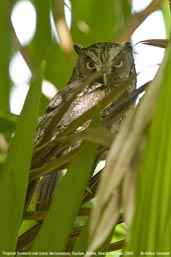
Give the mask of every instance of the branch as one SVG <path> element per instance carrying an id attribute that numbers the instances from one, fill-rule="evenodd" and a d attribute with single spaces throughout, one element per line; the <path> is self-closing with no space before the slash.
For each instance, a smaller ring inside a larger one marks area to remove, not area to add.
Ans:
<path id="1" fill-rule="evenodd" d="M 15 45 L 18 50 L 21 54 L 29 69 L 33 76 L 36 74 L 36 69 L 31 58 L 30 59 L 30 55 L 28 51 L 25 47 L 23 47 L 18 38 L 13 25 L 11 19 L 11 12 L 12 4 L 11 0 L 6 0 L 6 4 L 7 10 L 8 11 L 9 23 L 11 30 L 14 42 Z"/>
<path id="2" fill-rule="evenodd" d="M 73 44 L 71 35 L 66 23 L 65 15 L 64 10 L 64 0 L 51 0 L 53 14 L 56 28 L 57 33 L 59 38 L 60 46 L 67 58 L 69 64 L 72 65 L 73 65 Z"/>
<path id="3" fill-rule="evenodd" d="M 153 0 L 152 2 L 146 9 L 139 13 L 133 15 L 130 19 L 121 30 L 117 35 L 114 41 L 120 43 L 120 42 L 129 40 L 132 34 L 141 24 L 150 14 L 159 8 L 164 1 L 165 0 Z"/>

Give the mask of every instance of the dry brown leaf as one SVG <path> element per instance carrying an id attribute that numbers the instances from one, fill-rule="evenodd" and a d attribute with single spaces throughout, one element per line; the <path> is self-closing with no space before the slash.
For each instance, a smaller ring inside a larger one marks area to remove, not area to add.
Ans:
<path id="1" fill-rule="evenodd" d="M 169 39 L 147 39 L 149 40 L 145 40 L 138 42 L 138 44 L 140 43 L 148 45 L 153 46 L 164 48 L 166 48 L 168 45 L 170 41 L 171 43 L 171 40 Z"/>
<path id="2" fill-rule="evenodd" d="M 133 169 L 130 168 L 127 172 L 124 179 L 123 183 L 122 194 L 122 203 L 124 211 L 124 217 L 125 223 L 129 226 L 131 222 L 134 210 L 134 199 L 136 183 L 137 174 L 137 170 Z"/>
<path id="3" fill-rule="evenodd" d="M 95 251 L 101 244 L 105 240 L 107 235 L 109 234 L 117 220 L 118 214 L 118 208 L 114 209 L 110 208 L 110 211 L 105 211 L 106 208 L 111 207 L 111 202 L 116 201 L 117 203 L 117 193 L 116 195 L 116 199 L 114 200 L 116 190 L 122 181 L 125 175 L 130 168 L 131 161 L 134 159 L 138 150 L 141 145 L 141 141 L 144 140 L 144 134 L 147 129 L 152 118 L 153 113 L 155 108 L 162 78 L 163 72 L 168 57 L 167 53 L 164 59 L 155 78 L 149 86 L 146 93 L 136 109 L 133 111 L 126 121 L 120 132 L 116 137 L 112 145 L 107 158 L 106 165 L 102 174 L 101 179 L 98 190 L 96 196 L 96 200 L 94 206 L 91 213 L 90 222 L 89 238 L 90 238 L 89 244 L 88 251 Z M 103 232 L 105 227 L 105 233 Z"/>

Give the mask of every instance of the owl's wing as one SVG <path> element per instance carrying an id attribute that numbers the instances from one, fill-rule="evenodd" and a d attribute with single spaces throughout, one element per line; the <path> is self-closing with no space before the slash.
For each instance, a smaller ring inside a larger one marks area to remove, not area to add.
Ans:
<path id="1" fill-rule="evenodd" d="M 68 85 L 57 93 L 50 102 L 44 114 L 40 119 L 38 123 L 33 149 L 34 149 L 32 159 L 31 167 L 31 171 L 38 169 L 49 161 L 54 145 L 49 144 L 53 138 L 55 134 L 57 134 L 60 130 L 58 124 L 63 115 L 63 114 L 79 91 L 80 90 L 80 86 L 82 83 L 82 79 L 72 83 Z M 28 186 L 25 204 L 25 211 L 28 207 L 36 188 L 39 181 L 39 177 L 32 180 L 32 172 L 30 172 L 30 181 Z"/>
<path id="2" fill-rule="evenodd" d="M 63 143 L 59 143 L 59 140 L 62 135 L 67 136 L 76 132 L 86 129 L 89 124 L 88 120 L 92 117 L 85 115 L 85 119 L 77 119 L 84 114 L 100 103 L 102 104 L 101 108 L 103 108 L 116 98 L 118 97 L 118 93 L 123 91 L 121 86 L 107 87 L 99 83 L 92 86 L 84 84 L 86 81 L 79 80 L 72 83 L 57 93 L 48 106 L 45 113 L 39 122 L 34 144 L 34 151 L 32 161 L 30 177 L 30 184 L 29 184 L 26 202 L 26 208 L 30 201 L 35 190 L 37 183 L 39 180 L 40 176 L 48 175 L 49 181 L 47 182 L 47 177 L 41 180 L 39 192 L 43 192 L 38 196 L 43 196 L 41 202 L 45 201 L 46 194 L 49 200 L 54 192 L 54 187 L 58 183 L 53 181 L 51 174 L 55 172 L 55 169 L 47 170 L 49 165 L 48 164 L 53 162 L 66 153 L 68 153 L 68 149 L 72 150 L 75 148 L 70 145 L 63 145 Z M 45 193 L 43 190 L 47 188 L 48 183 L 54 185 L 51 189 L 49 185 L 48 189 L 49 191 Z M 53 174 L 53 178 L 59 179 L 59 176 Z M 73 128 L 69 130 L 70 126 Z M 43 173 L 41 168 L 41 167 L 43 167 Z M 125 87 L 123 83 L 123 89 Z M 76 124 L 72 124 L 75 122 L 76 120 Z M 77 122 L 81 120 L 81 123 Z M 61 168 L 66 168 L 65 166 Z M 40 205 L 40 198 L 39 203 Z"/>
<path id="3" fill-rule="evenodd" d="M 104 89 L 100 84 L 95 87 L 91 88 L 85 81 L 81 80 L 77 80 L 58 92 L 49 104 L 44 114 L 40 120 L 38 124 L 36 135 L 34 143 L 34 150 L 32 160 L 30 176 L 30 183 L 29 183 L 26 201 L 26 210 L 35 191 L 40 176 L 44 175 L 39 173 L 39 169 L 57 158 L 64 153 L 68 146 L 65 147 L 58 144 L 58 140 L 62 134 L 63 131 L 74 121 L 88 110 L 97 104 L 100 100 L 104 98 L 106 94 L 109 89 Z M 41 181 L 40 189 L 39 191 L 43 197 L 42 201 L 44 201 L 46 193 L 42 191 L 47 188 L 45 184 L 50 184 L 56 185 L 58 183 L 53 181 L 50 183 L 50 180 L 53 180 L 50 174 L 49 177 L 49 182 L 47 182 L 47 177 Z M 53 187 L 48 187 L 47 196 L 53 195 L 54 189 Z M 83 124 L 82 129 L 86 129 L 87 125 Z M 58 180 L 59 176 L 52 175 Z M 74 129 L 77 130 L 78 123 Z M 63 148 L 61 153 L 59 149 Z M 46 170 L 43 174 L 47 174 Z M 33 176 L 36 172 L 37 176 Z M 89 91 L 87 88 L 85 87 L 89 87 Z M 52 169 L 50 172 L 53 173 Z"/>

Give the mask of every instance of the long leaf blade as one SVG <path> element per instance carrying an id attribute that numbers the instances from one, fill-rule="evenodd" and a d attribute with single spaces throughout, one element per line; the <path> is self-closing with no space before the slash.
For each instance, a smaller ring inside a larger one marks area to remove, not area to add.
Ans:
<path id="1" fill-rule="evenodd" d="M 35 241 L 33 247 L 33 251 L 53 251 L 64 252 L 65 248 L 69 234 L 72 228 L 75 217 L 77 215 L 78 211 L 82 198 L 84 192 L 91 172 L 91 168 L 96 154 L 97 146 L 89 142 L 85 147 L 81 153 L 72 163 L 66 175 L 61 182 L 58 187 L 47 218 L 44 223 L 42 228 Z M 49 234 L 54 239 L 49 241 Z"/>
<path id="2" fill-rule="evenodd" d="M 160 252 L 170 252 L 171 250 L 170 242 L 171 238 L 170 227 L 171 222 L 170 213 L 170 206 L 171 202 L 170 198 L 171 192 L 171 162 L 170 158 L 171 152 L 171 123 L 169 110 L 171 109 L 171 76 L 170 72 L 171 66 L 171 60 L 170 58 L 171 50 L 170 46 L 167 53 L 167 64 L 163 73 L 163 79 L 158 102 L 149 133 L 148 143 L 144 154 L 142 163 L 141 165 L 137 188 L 136 201 L 136 205 L 133 222 L 132 221 L 131 235 L 126 249 L 133 251 L 135 255 L 139 255 L 140 251 Z"/>
<path id="3" fill-rule="evenodd" d="M 43 76 L 44 64 L 43 64 L 39 73 L 36 79 L 32 83 L 28 94 L 22 111 L 17 124 L 15 134 L 13 139 L 9 148 L 8 155 L 3 171 L 0 178 L 0 212 L 1 230 L 0 247 L 0 251 L 14 251 L 19 227 L 21 222 L 23 209 L 28 177 L 30 163 L 31 159 L 32 151 L 32 145 L 34 137 L 37 121 L 41 88 L 42 76 Z"/>

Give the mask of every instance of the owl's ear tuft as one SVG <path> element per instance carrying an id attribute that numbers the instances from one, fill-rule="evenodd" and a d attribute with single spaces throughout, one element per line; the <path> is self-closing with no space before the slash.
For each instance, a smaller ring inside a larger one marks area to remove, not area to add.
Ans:
<path id="1" fill-rule="evenodd" d="M 78 44 L 74 44 L 73 46 L 76 53 L 79 54 L 80 54 L 82 49 L 83 49 L 83 46 L 82 46 Z"/>

